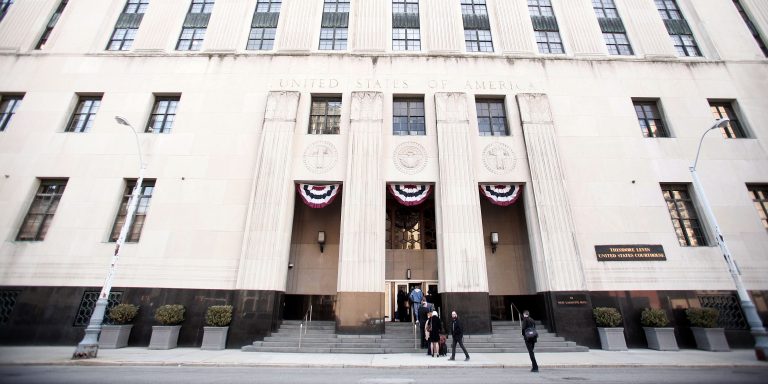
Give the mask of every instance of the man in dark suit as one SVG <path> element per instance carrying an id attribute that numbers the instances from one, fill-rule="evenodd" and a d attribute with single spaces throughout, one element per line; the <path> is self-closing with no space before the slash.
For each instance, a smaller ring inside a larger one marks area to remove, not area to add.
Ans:
<path id="1" fill-rule="evenodd" d="M 451 356 L 448 360 L 455 360 L 456 347 L 457 343 L 458 343 L 465 355 L 465 361 L 468 361 L 470 358 L 468 353 L 463 343 L 463 329 L 460 321 L 456 312 L 454 310 L 451 314 L 452 318 L 452 323 L 450 329 L 453 341 L 452 342 L 452 352 Z"/>
<path id="2" fill-rule="evenodd" d="M 425 337 L 425 326 L 427 321 L 429 317 L 428 315 L 431 311 L 425 298 L 421 301 L 421 305 L 418 309 L 418 318 L 421 337 L 421 348 L 428 348 L 428 343 Z M 427 351 L 428 356 L 430 351 Z"/>

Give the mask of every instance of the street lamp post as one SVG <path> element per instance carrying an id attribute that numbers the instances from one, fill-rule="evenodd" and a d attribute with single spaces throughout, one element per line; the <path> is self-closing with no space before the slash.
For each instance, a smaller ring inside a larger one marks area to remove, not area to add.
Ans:
<path id="1" fill-rule="evenodd" d="M 694 187 L 704 211 L 706 217 L 713 227 L 717 243 L 720 248 L 736 288 L 743 312 L 746 316 L 752 334 L 755 339 L 755 353 L 758 360 L 765 361 L 768 350 L 768 336 L 754 305 L 741 279 L 741 273 L 733 259 L 727 245 L 724 237 L 717 222 L 696 171 L 696 167 L 704 136 L 712 130 L 724 127 L 729 123 L 729 119 L 724 118 L 718 120 L 702 134 L 697 151 L 695 160 L 693 164 L 689 169 L 691 173 Z"/>
<path id="2" fill-rule="evenodd" d="M 79 359 L 96 358 L 98 353 L 98 339 L 102 326 L 103 319 L 108 303 L 108 299 L 112 286 L 113 278 L 115 274 L 121 248 L 124 243 L 134 217 L 136 209 L 138 205 L 139 196 L 146 166 L 142 158 L 141 148 L 136 130 L 123 118 L 115 115 L 115 119 L 118 124 L 129 127 L 135 136 L 138 151 L 140 168 L 138 178 L 132 192 L 130 200 L 127 209 L 126 221 L 124 222 L 117 240 L 107 276 L 86 329 L 84 338 L 79 342 L 72 358 Z"/>

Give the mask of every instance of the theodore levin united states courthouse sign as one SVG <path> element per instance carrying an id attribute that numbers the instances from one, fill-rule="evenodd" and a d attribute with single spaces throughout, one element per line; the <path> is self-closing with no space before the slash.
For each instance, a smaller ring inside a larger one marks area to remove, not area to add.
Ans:
<path id="1" fill-rule="evenodd" d="M 598 261 L 665 261 L 666 259 L 662 245 L 595 245 L 596 256 Z"/>

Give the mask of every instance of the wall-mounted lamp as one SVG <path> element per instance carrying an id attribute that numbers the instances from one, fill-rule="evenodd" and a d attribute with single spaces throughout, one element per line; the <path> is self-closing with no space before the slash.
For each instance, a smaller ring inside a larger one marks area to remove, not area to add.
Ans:
<path id="1" fill-rule="evenodd" d="M 317 243 L 319 244 L 320 248 L 320 252 L 323 253 L 326 240 L 325 233 L 324 231 L 319 231 L 318 234 Z"/>
<path id="2" fill-rule="evenodd" d="M 492 249 L 492 253 L 495 253 L 498 245 L 499 243 L 499 236 L 498 232 L 491 232 L 490 235 L 490 241 Z"/>
<path id="3" fill-rule="evenodd" d="M 292 269 L 294 266 L 294 264 L 293 263 L 289 263 L 288 265 L 288 269 Z"/>
<path id="4" fill-rule="evenodd" d="M 407 269 L 406 273 L 406 277 L 409 281 L 411 278 L 411 269 Z"/>

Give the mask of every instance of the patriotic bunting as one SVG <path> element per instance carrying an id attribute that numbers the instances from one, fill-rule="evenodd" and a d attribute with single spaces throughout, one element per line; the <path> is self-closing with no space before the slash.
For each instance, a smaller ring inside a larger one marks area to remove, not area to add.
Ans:
<path id="1" fill-rule="evenodd" d="M 305 204 L 313 208 L 322 208 L 333 202 L 341 188 L 340 184 L 317 185 L 309 184 L 297 184 L 297 188 L 300 195 Z"/>
<path id="2" fill-rule="evenodd" d="M 389 192 L 393 195 L 398 202 L 406 206 L 414 206 L 420 204 L 425 201 L 432 191 L 432 186 L 428 184 L 389 184 L 388 187 Z"/>
<path id="3" fill-rule="evenodd" d="M 521 194 L 522 189 L 522 185 L 518 184 L 481 184 L 479 187 L 482 194 L 492 203 L 499 206 L 507 206 L 515 203 Z"/>

